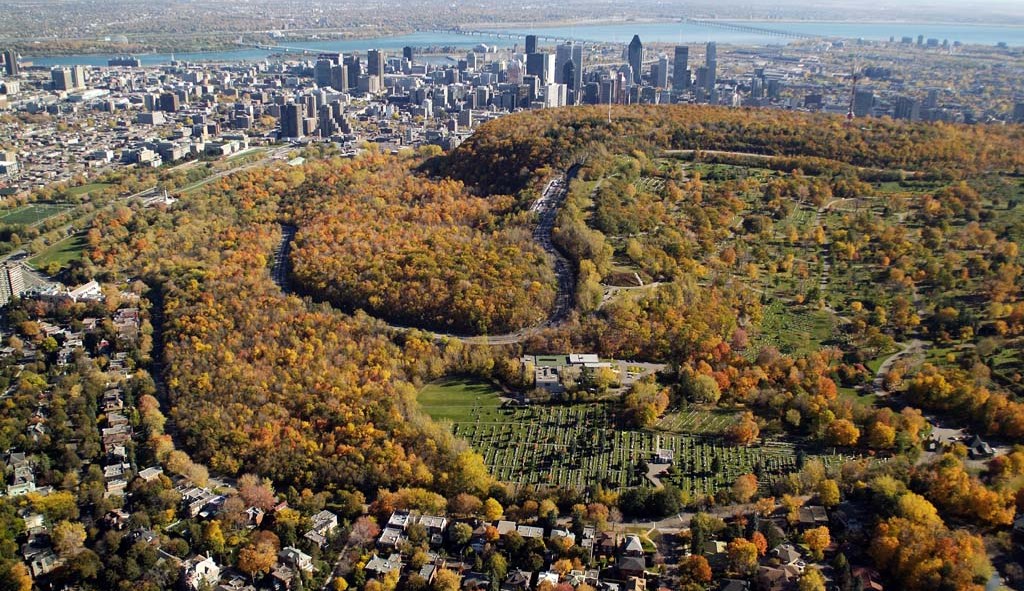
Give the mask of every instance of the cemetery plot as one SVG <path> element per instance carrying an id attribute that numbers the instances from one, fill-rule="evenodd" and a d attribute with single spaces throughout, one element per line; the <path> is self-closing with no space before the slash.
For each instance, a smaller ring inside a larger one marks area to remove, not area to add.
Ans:
<path id="1" fill-rule="evenodd" d="M 670 449 L 675 455 L 674 469 L 667 480 L 694 494 L 711 493 L 728 486 L 741 474 L 757 473 L 764 487 L 796 469 L 796 449 L 792 444 L 773 442 L 755 447 L 736 447 L 708 434 L 720 431 L 734 420 L 730 413 L 704 410 L 678 410 L 670 412 L 658 425 L 659 431 L 641 431 L 625 427 L 615 405 L 602 403 L 522 407 L 502 404 L 491 386 L 477 382 L 447 381 L 428 386 L 421 392 L 419 400 L 425 411 L 434 418 L 448 421 L 454 434 L 468 441 L 483 457 L 490 471 L 498 480 L 519 485 L 574 487 L 584 489 L 596 483 L 615 489 L 647 484 L 641 464 L 652 461 L 658 449 Z M 830 456 L 822 459 L 831 463 L 841 458 Z"/>

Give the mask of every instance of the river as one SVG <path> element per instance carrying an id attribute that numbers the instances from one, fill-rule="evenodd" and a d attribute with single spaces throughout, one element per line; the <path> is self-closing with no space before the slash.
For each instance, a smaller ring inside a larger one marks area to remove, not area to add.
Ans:
<path id="1" fill-rule="evenodd" d="M 773 22 L 748 23 L 751 27 L 817 36 L 855 39 L 884 40 L 918 36 L 973 44 L 992 45 L 1002 42 L 1015 47 L 1024 46 L 1024 26 L 1002 25 L 821 22 Z M 724 44 L 749 45 L 776 45 L 788 43 L 788 39 L 757 32 L 737 31 L 687 22 L 633 23 L 527 28 L 503 28 L 494 30 L 519 34 L 534 33 L 546 36 L 612 43 L 627 43 L 635 33 L 645 42 L 682 43 L 701 43 L 712 41 Z M 285 46 L 309 51 L 364 52 L 372 47 L 395 52 L 405 46 L 421 47 L 450 47 L 467 50 L 481 43 L 506 47 L 523 42 L 512 39 L 469 35 L 451 32 L 416 32 L 376 38 L 285 42 Z M 234 62 L 262 60 L 277 50 L 243 48 L 223 51 L 174 53 L 174 58 L 183 61 Z M 85 54 L 25 58 L 40 66 L 69 65 L 105 65 L 112 54 Z M 171 54 L 143 54 L 138 56 L 144 65 L 156 65 L 171 62 Z"/>

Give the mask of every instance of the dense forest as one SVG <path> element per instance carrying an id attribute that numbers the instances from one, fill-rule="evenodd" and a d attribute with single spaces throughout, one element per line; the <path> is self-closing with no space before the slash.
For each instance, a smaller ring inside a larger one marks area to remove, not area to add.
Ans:
<path id="1" fill-rule="evenodd" d="M 342 165 L 310 171 L 305 181 L 285 196 L 296 204 L 295 218 L 301 222 L 292 258 L 294 276 L 301 291 L 330 301 L 346 310 L 364 309 L 371 314 L 397 323 L 448 332 L 480 334 L 509 332 L 545 319 L 555 296 L 553 272 L 542 251 L 533 241 L 524 220 L 503 222 L 514 202 L 511 196 L 476 197 L 469 195 L 460 182 L 447 179 L 435 181 L 412 174 L 407 161 L 377 156 Z"/>
<path id="2" fill-rule="evenodd" d="M 871 511 L 861 544 L 890 579 L 904 589 L 974 589 L 988 574 L 982 534 L 1008 528 L 1020 503 L 1024 453 L 1019 448 L 985 464 L 968 464 L 963 445 L 924 458 L 922 449 L 932 426 L 922 411 L 970 416 L 975 431 L 1017 442 L 1024 431 L 1024 404 L 997 383 L 995 353 L 1022 335 L 1020 223 L 995 214 L 1015 207 L 1010 186 L 1023 165 L 1020 129 L 881 122 L 849 128 L 838 118 L 700 107 L 639 107 L 605 112 L 588 108 L 548 110 L 496 119 L 447 156 L 429 150 L 402 158 L 370 152 L 352 160 L 309 149 L 307 165 L 259 167 L 214 180 L 169 209 L 125 206 L 97 212 L 80 273 L 139 278 L 154 291 L 158 380 L 142 411 L 155 447 L 174 441 L 219 474 L 257 473 L 281 486 L 309 487 L 338 497 L 360 489 L 386 514 L 391 490 L 412 486 L 421 497 L 495 494 L 482 457 L 420 412 L 414 398 L 421 384 L 446 374 L 470 374 L 525 389 L 529 374 L 519 353 L 594 351 L 605 357 L 665 362 L 665 372 L 622 393 L 623 416 L 643 430 L 652 427 L 669 407 L 732 411 L 736 419 L 716 435 L 725 446 L 745 448 L 772 436 L 861 457 L 835 468 L 813 463 L 749 494 L 721 491 L 687 503 L 700 509 L 761 493 L 777 494 L 790 512 L 800 509 L 796 496 L 843 497 Z M 463 341 L 388 326 L 385 321 L 452 333 L 493 333 L 533 325 L 544 317 L 555 296 L 551 263 L 530 237 L 527 204 L 552 173 L 587 158 L 558 218 L 552 239 L 576 266 L 575 310 L 564 324 L 532 332 L 510 349 L 468 346 Z M 681 493 L 665 488 L 589 495 L 635 516 L 663 516 L 681 509 Z M 843 320 L 824 324 L 822 340 L 802 345 L 765 338 L 769 319 L 793 312 Z M 902 364 L 882 373 L 881 360 L 910 337 L 925 337 L 945 348 L 913 375 Z M 269 273 L 282 222 L 297 227 L 291 281 L 303 297 L 283 293 Z M 172 421 L 166 433 L 154 428 L 159 405 Z M 978 170 L 1005 170 L 998 179 L 979 179 Z M 903 403 L 882 399 L 881 388 L 899 394 Z M 846 211 L 830 211 L 834 201 L 850 201 Z M 189 461 L 177 473 L 203 472 Z M 735 179 L 736 168 L 760 169 Z"/>
<path id="3" fill-rule="evenodd" d="M 99 215 L 90 234 L 89 260 L 109 268 L 124 268 L 140 274 L 162 294 L 164 355 L 169 413 L 190 451 L 217 472 L 230 473 L 256 469 L 273 480 L 302 486 L 341 487 L 374 491 L 379 487 L 417 485 L 449 490 L 485 488 L 488 480 L 477 455 L 418 413 L 413 402 L 416 389 L 410 381 L 435 377 L 468 354 L 457 341 L 445 350 L 427 339 L 408 334 L 399 345 L 387 338 L 377 322 L 363 315 L 351 316 L 283 294 L 267 272 L 271 252 L 281 239 L 277 221 L 301 218 L 300 191 L 314 189 L 307 183 L 350 169 L 351 163 L 329 159 L 303 169 L 280 167 L 253 170 L 211 183 L 199 197 L 172 212 L 121 209 Z M 381 163 L 373 156 L 355 165 L 352 174 Z"/>
<path id="4" fill-rule="evenodd" d="M 1019 150 L 1024 134 L 1019 126 L 999 127 L 937 124 L 915 124 L 879 119 L 849 127 L 841 117 L 706 106 L 681 105 L 677 106 L 636 106 L 612 108 L 610 125 L 608 111 L 605 107 L 583 107 L 516 114 L 487 123 L 456 149 L 443 165 L 448 174 L 492 192 L 516 192 L 524 186 L 540 167 L 563 168 L 581 155 L 598 150 L 616 153 L 673 149 L 726 151 L 797 157 L 819 165 L 848 165 L 890 170 L 899 169 L 943 177 L 990 169 L 1022 170 L 1024 157 Z"/>

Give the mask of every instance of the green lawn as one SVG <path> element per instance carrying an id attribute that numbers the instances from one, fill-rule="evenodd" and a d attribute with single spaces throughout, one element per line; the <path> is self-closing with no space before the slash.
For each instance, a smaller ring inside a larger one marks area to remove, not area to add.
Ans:
<path id="1" fill-rule="evenodd" d="M 26 205 L 10 211 L 0 217 L 0 223 L 16 225 L 30 225 L 38 223 L 48 218 L 67 210 L 72 206 L 61 204 L 33 204 Z"/>
<path id="2" fill-rule="evenodd" d="M 436 420 L 450 420 L 455 422 L 475 420 L 479 418 L 492 418 L 498 416 L 498 408 L 501 404 L 498 390 L 488 383 L 477 380 L 458 378 L 452 378 L 425 385 L 418 395 L 418 402 L 426 413 Z"/>
<path id="3" fill-rule="evenodd" d="M 59 241 L 53 244 L 44 250 L 28 260 L 28 263 L 38 268 L 44 268 L 54 263 L 64 266 L 80 257 L 86 246 L 86 238 L 84 233 L 79 233 Z"/>
<path id="4" fill-rule="evenodd" d="M 70 196 L 78 196 L 95 191 L 98 191 L 110 186 L 110 183 L 90 183 L 87 184 L 67 189 L 66 193 Z"/>

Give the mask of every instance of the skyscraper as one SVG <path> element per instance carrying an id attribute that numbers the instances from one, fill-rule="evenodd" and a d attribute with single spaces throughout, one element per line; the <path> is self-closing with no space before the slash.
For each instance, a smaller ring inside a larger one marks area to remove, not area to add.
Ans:
<path id="1" fill-rule="evenodd" d="M 347 76 L 348 74 L 347 85 L 348 88 L 353 88 L 357 86 L 359 77 L 363 74 L 362 67 L 359 56 L 346 56 L 343 61 L 344 64 L 347 68 Z"/>
<path id="2" fill-rule="evenodd" d="M 384 69 L 384 55 L 382 51 L 375 49 L 370 49 L 367 54 L 367 76 L 376 77 L 383 83 Z"/>
<path id="3" fill-rule="evenodd" d="M 916 121 L 920 119 L 920 102 L 911 97 L 899 96 L 896 101 L 894 112 L 894 118 L 903 120 Z"/>
<path id="4" fill-rule="evenodd" d="M 657 71 L 655 76 L 652 76 L 653 80 L 653 85 L 658 88 L 668 88 L 668 59 L 666 55 L 661 55 L 657 64 Z"/>
<path id="5" fill-rule="evenodd" d="M 643 45 L 638 35 L 634 35 L 628 47 L 628 63 L 632 69 L 633 83 L 639 85 L 642 78 L 641 74 L 644 55 Z"/>
<path id="6" fill-rule="evenodd" d="M 329 59 L 321 57 L 317 61 L 314 67 L 314 82 L 320 87 L 332 86 L 332 69 L 335 64 Z"/>
<path id="7" fill-rule="evenodd" d="M 410 46 L 404 46 L 403 49 L 403 59 L 408 60 L 411 64 L 414 60 L 414 49 Z"/>
<path id="8" fill-rule="evenodd" d="M 68 68 L 55 68 L 51 70 L 51 78 L 54 90 L 70 90 L 74 88 L 71 72 Z"/>
<path id="9" fill-rule="evenodd" d="M 281 110 L 280 125 L 280 137 L 287 138 L 299 138 L 303 137 L 303 129 L 304 107 L 300 104 L 290 103 L 282 106 Z"/>
<path id="10" fill-rule="evenodd" d="M 8 76 L 17 76 L 20 72 L 20 68 L 17 59 L 17 54 L 12 50 L 9 49 L 4 51 L 5 71 Z"/>
<path id="11" fill-rule="evenodd" d="M 582 88 L 583 64 L 582 45 L 569 42 L 569 43 L 558 45 L 556 49 L 555 62 L 555 82 L 565 84 L 571 89 L 578 90 Z M 564 78 L 565 66 L 571 60 L 574 65 L 573 74 L 575 78 L 571 81 Z"/>
<path id="12" fill-rule="evenodd" d="M 537 52 L 537 35 L 526 35 L 525 42 L 525 52 L 527 55 L 532 54 Z"/>
<path id="13" fill-rule="evenodd" d="M 70 69 L 71 75 L 72 87 L 78 89 L 86 87 L 85 70 L 83 66 L 79 65 L 75 65 Z"/>
<path id="14" fill-rule="evenodd" d="M 536 76 L 542 85 L 552 83 L 555 75 L 554 58 L 551 54 L 543 53 L 533 53 L 527 55 L 526 74 Z"/>
<path id="15" fill-rule="evenodd" d="M 715 88 L 717 80 L 717 46 L 715 42 L 709 42 L 706 47 L 706 66 L 707 70 L 706 77 L 706 89 L 710 97 L 714 97 L 715 93 Z"/>
<path id="16" fill-rule="evenodd" d="M 348 82 L 348 68 L 344 65 L 334 65 L 331 69 L 331 79 L 330 86 L 337 90 L 342 91 L 349 89 Z"/>
<path id="17" fill-rule="evenodd" d="M 853 111 L 855 116 L 860 117 L 871 115 L 875 100 L 875 96 L 873 90 L 869 89 L 860 89 L 862 90 L 857 90 L 854 96 Z"/>
<path id="18" fill-rule="evenodd" d="M 688 65 L 688 46 L 677 46 L 674 50 L 674 69 L 672 81 L 674 91 L 681 92 L 689 89 L 691 82 L 691 74 Z"/>

